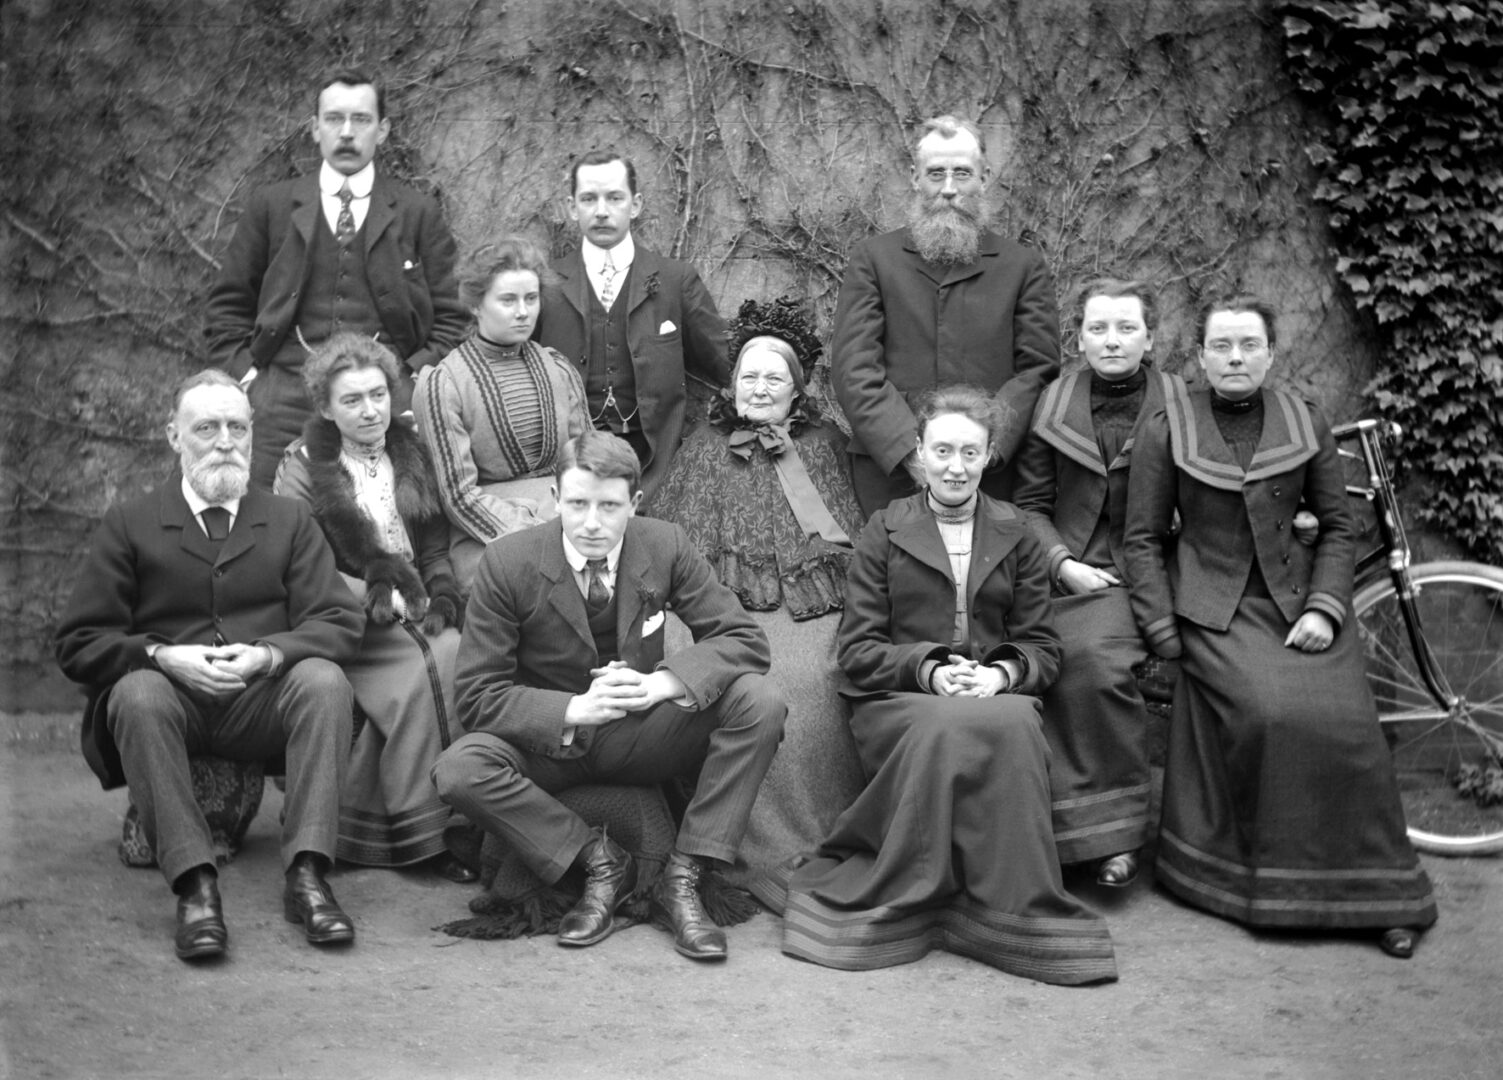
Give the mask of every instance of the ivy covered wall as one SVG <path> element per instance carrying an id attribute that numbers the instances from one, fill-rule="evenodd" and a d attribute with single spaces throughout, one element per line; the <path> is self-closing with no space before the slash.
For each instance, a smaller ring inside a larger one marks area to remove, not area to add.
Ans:
<path id="1" fill-rule="evenodd" d="M 1347 3 L 1301 0 L 1283 8 L 1289 67 L 1319 112 L 1307 151 L 1323 175 L 1314 198 L 1330 211 L 1340 275 L 1359 306 L 1378 320 L 1382 353 L 1369 391 L 1375 408 L 1406 427 L 1399 463 L 1428 493 L 1412 506 L 1420 522 L 1459 542 L 1473 558 L 1503 565 L 1503 0 L 1463 3 L 1387 0 Z"/>
<path id="2" fill-rule="evenodd" d="M 97 516 L 109 502 L 160 483 L 171 464 L 160 434 L 172 382 L 202 363 L 201 307 L 249 187 L 312 169 L 318 158 L 306 130 L 317 73 L 338 62 L 372 67 L 386 78 L 394 133 L 381 154 L 386 167 L 437 194 L 465 248 L 507 231 L 526 231 L 561 252 L 573 241 L 559 206 L 572 153 L 612 143 L 637 158 L 647 204 L 639 231 L 646 243 L 697 262 L 722 308 L 791 291 L 812 300 L 826 335 L 847 253 L 855 241 L 901 222 L 908 194 L 906 148 L 913 123 L 943 110 L 975 116 L 987 134 L 1002 228 L 1044 250 L 1065 302 L 1074 282 L 1107 271 L 1153 278 L 1164 290 L 1164 318 L 1154 353 L 1172 370 L 1191 358 L 1191 312 L 1202 295 L 1234 286 L 1264 292 L 1285 312 L 1278 379 L 1316 398 L 1339 420 L 1355 415 L 1379 354 L 1372 317 L 1357 311 L 1339 273 L 1309 158 L 1310 116 L 1285 70 L 1282 16 L 1265 0 L 441 0 L 114 0 L 11 0 L 0 9 L 6 52 L 3 70 L 5 185 L 0 191 L 0 414 L 7 430 L 0 476 L 0 576 L 9 604 L 0 636 L 0 702 L 72 704 L 50 673 L 49 635 Z"/>

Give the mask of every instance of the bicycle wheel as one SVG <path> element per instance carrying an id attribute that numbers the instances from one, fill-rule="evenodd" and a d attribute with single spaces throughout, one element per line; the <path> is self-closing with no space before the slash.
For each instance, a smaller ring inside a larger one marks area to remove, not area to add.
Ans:
<path id="1" fill-rule="evenodd" d="M 1460 561 L 1423 563 L 1410 569 L 1424 640 L 1458 700 L 1448 707 L 1437 701 L 1421 675 L 1392 581 L 1386 574 L 1359 589 L 1354 599 L 1370 684 L 1391 750 L 1411 840 L 1419 850 L 1452 856 L 1503 851 L 1503 799 L 1492 801 L 1487 792 L 1464 794 L 1459 779 L 1503 789 L 1503 569 Z"/>

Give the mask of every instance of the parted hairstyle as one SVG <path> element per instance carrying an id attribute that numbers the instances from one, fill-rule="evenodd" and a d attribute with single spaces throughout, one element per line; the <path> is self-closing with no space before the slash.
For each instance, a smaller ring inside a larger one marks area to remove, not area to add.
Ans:
<path id="1" fill-rule="evenodd" d="M 988 465 L 996 461 L 1005 420 L 1002 408 L 990 394 L 980 388 L 968 385 L 957 385 L 929 390 L 920 398 L 915 413 L 918 426 L 917 437 L 921 443 L 929 423 L 937 417 L 947 415 L 961 415 L 981 426 L 988 433 Z"/>
<path id="2" fill-rule="evenodd" d="M 384 375 L 388 392 L 394 392 L 400 376 L 399 360 L 390 349 L 368 336 L 348 331 L 342 331 L 332 336 L 303 363 L 302 376 L 309 399 L 317 407 L 328 405 L 331 382 L 344 372 L 368 368 L 379 368 Z"/>
<path id="3" fill-rule="evenodd" d="M 577 193 L 579 171 L 582 167 L 604 165 L 619 161 L 625 165 L 628 191 L 632 196 L 638 194 L 636 167 L 631 159 L 612 148 L 586 151 L 571 163 L 571 195 Z"/>
<path id="4" fill-rule="evenodd" d="M 547 256 L 541 247 L 526 237 L 513 235 L 503 237 L 476 250 L 467 261 L 459 276 L 459 293 L 461 301 L 471 309 L 478 306 L 499 274 L 513 271 L 532 272 L 538 277 L 540 285 L 557 283 L 557 275 L 549 268 Z"/>
<path id="5" fill-rule="evenodd" d="M 1201 308 L 1198 321 L 1198 338 L 1203 346 L 1210 317 L 1218 312 L 1230 312 L 1249 311 L 1259 315 L 1263 321 L 1270 351 L 1277 345 L 1276 313 L 1271 303 L 1259 296 L 1252 294 L 1235 294 L 1213 298 Z"/>
<path id="6" fill-rule="evenodd" d="M 353 87 L 368 85 L 373 87 L 376 96 L 377 120 L 385 119 L 386 111 L 385 87 L 373 76 L 363 69 L 349 67 L 329 70 L 319 83 L 315 95 L 315 118 L 318 114 L 319 104 L 323 90 L 337 83 Z"/>
<path id="7" fill-rule="evenodd" d="M 603 480 L 619 478 L 627 480 L 629 493 L 634 495 L 640 488 L 642 470 L 640 461 L 628 442 L 608 432 L 590 429 L 566 442 L 558 452 L 555 468 L 555 483 L 560 484 L 566 471 L 576 468 L 584 470 Z"/>
<path id="8" fill-rule="evenodd" d="M 1157 298 L 1152 286 L 1140 280 L 1109 277 L 1099 277 L 1086 282 L 1079 290 L 1074 308 L 1074 319 L 1076 327 L 1083 325 L 1085 306 L 1092 297 L 1102 296 L 1112 298 L 1132 297 L 1139 300 L 1142 310 L 1144 326 L 1150 333 L 1156 331 L 1158 314 Z"/>

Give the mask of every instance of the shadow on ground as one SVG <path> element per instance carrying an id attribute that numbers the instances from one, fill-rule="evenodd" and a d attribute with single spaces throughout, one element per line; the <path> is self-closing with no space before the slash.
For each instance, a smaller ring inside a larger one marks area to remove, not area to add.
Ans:
<path id="1" fill-rule="evenodd" d="M 221 878 L 232 940 L 229 957 L 210 966 L 189 967 L 172 954 L 173 900 L 156 871 L 127 869 L 115 855 L 125 794 L 101 791 L 74 748 L 71 720 L 4 717 L 0 732 L 0 1013 L 0 1078 L 227 1077 L 398 1078 L 1079 1077 L 1437 1078 L 1491 1080 L 1503 1058 L 1497 1001 L 1503 969 L 1503 859 L 1423 860 L 1437 887 L 1441 920 L 1409 963 L 1388 959 L 1367 939 L 1255 934 L 1180 905 L 1145 880 L 1122 897 L 1074 883 L 1110 919 L 1122 979 L 1114 985 L 1070 990 L 1025 981 L 941 952 L 901 968 L 868 973 L 833 972 L 780 955 L 778 919 L 766 913 L 729 932 L 731 959 L 722 966 L 697 966 L 674 954 L 664 933 L 635 926 L 588 950 L 560 950 L 551 939 L 477 941 L 448 938 L 431 927 L 465 914 L 469 889 L 428 877 L 376 870 L 341 870 L 333 887 L 358 924 L 358 942 L 343 951 L 315 951 L 281 915 L 276 825 L 281 796 L 271 787 L 245 848 Z"/>

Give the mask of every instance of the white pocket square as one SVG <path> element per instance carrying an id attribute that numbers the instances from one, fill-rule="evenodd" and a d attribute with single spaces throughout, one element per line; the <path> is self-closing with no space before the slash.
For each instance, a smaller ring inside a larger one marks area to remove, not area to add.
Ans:
<path id="1" fill-rule="evenodd" d="M 677 327 L 671 320 L 665 320 L 660 327 L 658 333 L 661 336 L 670 334 L 676 331 Z"/>
<path id="2" fill-rule="evenodd" d="M 643 638 L 649 637 L 660 630 L 664 624 L 665 618 L 665 612 L 661 610 L 644 619 L 642 627 L 642 634 Z"/>

